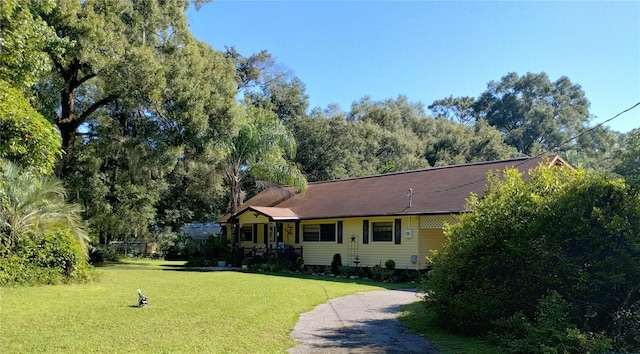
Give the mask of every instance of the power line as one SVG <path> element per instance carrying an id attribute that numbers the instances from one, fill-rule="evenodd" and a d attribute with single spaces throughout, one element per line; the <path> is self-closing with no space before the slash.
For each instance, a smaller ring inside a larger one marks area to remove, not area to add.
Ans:
<path id="1" fill-rule="evenodd" d="M 555 150 L 557 150 L 561 147 L 576 139 L 586 133 L 592 131 L 597 128 L 609 122 L 623 114 L 639 106 L 640 106 L 640 102 L 637 102 L 636 104 L 620 112 L 614 116 L 592 127 L 581 132 L 555 147 L 553 149 L 547 150 L 533 157 L 530 157 L 517 164 L 512 167 L 516 168 L 524 164 L 533 159 L 541 157 Z M 432 192 L 436 193 L 453 190 L 460 188 L 478 183 L 486 180 L 486 177 L 454 187 L 444 189 Z"/>
<path id="2" fill-rule="evenodd" d="M 640 106 L 640 102 L 637 102 L 636 104 L 624 110 L 612 117 L 592 127 L 581 132 L 567 140 L 563 142 L 559 145 L 553 149 L 542 153 L 535 157 L 539 157 L 543 154 L 547 154 L 553 150 L 557 150 L 561 147 L 567 144 L 581 136 L 586 133 L 592 131 L 601 126 L 609 122 L 623 114 L 639 106 Z"/>

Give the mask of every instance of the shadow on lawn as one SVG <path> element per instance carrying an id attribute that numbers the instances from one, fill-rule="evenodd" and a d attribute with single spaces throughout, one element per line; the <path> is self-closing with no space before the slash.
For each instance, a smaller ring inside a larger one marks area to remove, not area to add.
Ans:
<path id="1" fill-rule="evenodd" d="M 154 270 L 165 270 L 165 268 L 171 268 L 170 270 L 177 269 L 175 270 L 186 269 L 185 264 L 174 264 L 160 263 L 156 261 L 148 261 L 148 262 L 137 260 L 129 261 L 131 260 L 122 260 L 118 262 L 107 262 L 91 264 L 94 268 L 107 268 L 111 267 L 126 268 L 145 269 Z"/>

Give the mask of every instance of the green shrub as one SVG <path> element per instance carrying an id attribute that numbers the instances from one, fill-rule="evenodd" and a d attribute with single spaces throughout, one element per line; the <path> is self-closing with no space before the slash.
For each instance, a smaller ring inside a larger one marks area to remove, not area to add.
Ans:
<path id="1" fill-rule="evenodd" d="M 340 268 L 342 265 L 341 254 L 337 253 L 335 255 L 334 253 L 333 259 L 331 263 L 331 273 L 335 275 L 339 275 L 340 273 Z"/>
<path id="2" fill-rule="evenodd" d="M 490 340 L 501 346 L 506 351 L 512 353 L 590 353 L 603 353 L 612 349 L 612 340 L 601 334 L 580 331 L 576 327 L 575 309 L 569 302 L 565 300 L 556 292 L 552 292 L 540 299 L 537 305 L 533 320 L 531 320 L 520 311 L 505 320 L 498 320 L 494 322 L 495 329 L 489 336 Z"/>
<path id="3" fill-rule="evenodd" d="M 396 264 L 394 260 L 390 259 L 388 259 L 385 263 L 385 265 L 386 269 L 391 270 L 395 270 Z"/>
<path id="4" fill-rule="evenodd" d="M 551 351 L 560 348 L 602 348 L 608 344 L 599 333 L 613 339 L 618 331 L 612 314 L 628 312 L 640 296 L 637 286 L 640 282 L 640 213 L 639 196 L 621 180 L 598 172 L 554 167 L 534 169 L 526 182 L 517 170 L 507 170 L 501 178 L 491 175 L 483 198 L 472 197 L 467 207 L 474 212 L 461 216 L 461 222 L 447 228 L 444 249 L 431 258 L 432 267 L 426 285 L 429 291 L 427 303 L 436 314 L 442 325 L 460 333 L 480 335 L 492 332 L 507 339 L 518 348 L 524 348 L 542 338 L 559 338 L 563 340 L 547 342 Z M 552 311 L 556 305 L 569 311 L 562 323 L 552 326 L 544 321 L 554 322 L 560 319 L 541 315 L 541 311 Z M 640 350 L 640 345 L 622 334 L 620 340 L 614 342 L 613 350 L 623 349 Z M 555 292 L 563 300 L 555 303 L 557 299 L 549 295 Z"/>
<path id="5" fill-rule="evenodd" d="M 369 269 L 371 274 L 370 279 L 375 281 L 388 282 L 397 282 L 397 278 L 394 270 L 387 269 L 382 267 L 378 265 L 375 265 Z"/>
<path id="6" fill-rule="evenodd" d="M 187 261 L 193 258 L 201 258 L 205 257 L 204 248 L 194 242 L 191 238 L 187 237 L 186 238 L 184 234 L 180 234 L 176 240 L 174 245 L 167 247 L 164 252 L 164 257 L 166 260 L 179 261 Z"/>
<path id="7" fill-rule="evenodd" d="M 213 267 L 218 265 L 217 260 L 209 258 L 203 257 L 193 257 L 188 260 L 185 264 L 186 267 Z"/>
<path id="8" fill-rule="evenodd" d="M 80 243 L 69 231 L 60 230 L 47 232 L 35 240 L 28 238 L 20 238 L 11 250 L 4 250 L 4 254 L 0 261 L 0 285 L 23 284 L 52 284 L 87 281 L 91 276 L 85 253 Z"/>
<path id="9" fill-rule="evenodd" d="M 343 266 L 339 267 L 339 275 L 346 276 L 348 277 L 349 276 L 353 275 L 353 271 L 351 267 L 349 266 Z"/>
<path id="10" fill-rule="evenodd" d="M 359 267 L 357 269 L 359 277 L 362 278 L 370 279 L 372 278 L 371 269 L 370 267 Z"/>
<path id="11" fill-rule="evenodd" d="M 115 251 L 103 245 L 92 247 L 89 250 L 89 260 L 91 264 L 96 264 L 108 262 L 112 262 L 114 263 L 120 261 L 120 255 Z"/>

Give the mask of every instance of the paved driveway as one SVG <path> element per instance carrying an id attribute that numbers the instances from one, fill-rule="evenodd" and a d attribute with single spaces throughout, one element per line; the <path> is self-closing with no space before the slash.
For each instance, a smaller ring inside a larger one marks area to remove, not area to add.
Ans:
<path id="1" fill-rule="evenodd" d="M 383 290 L 360 293 L 330 300 L 309 312 L 302 314 L 292 333 L 292 338 L 302 343 L 288 350 L 292 354 L 315 353 L 426 353 L 433 354 L 437 352 L 427 339 L 406 332 L 404 328 L 400 327 L 396 317 L 401 305 L 418 301 L 421 296 L 414 291 L 390 290 Z"/>

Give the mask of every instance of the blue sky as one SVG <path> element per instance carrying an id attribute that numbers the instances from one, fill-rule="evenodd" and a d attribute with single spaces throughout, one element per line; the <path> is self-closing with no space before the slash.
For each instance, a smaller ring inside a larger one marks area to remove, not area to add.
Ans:
<path id="1" fill-rule="evenodd" d="M 422 102 L 425 108 L 435 100 L 451 96 L 480 96 L 489 81 L 498 81 L 510 71 L 520 74 L 546 72 L 553 82 L 563 75 L 580 85 L 591 103 L 591 113 L 596 116 L 591 124 L 600 123 L 640 101 L 640 2 L 594 2 L 590 1 L 552 2 L 479 1 L 467 2 L 404 1 L 216 1 L 204 5 L 199 11 L 189 10 L 189 24 L 194 35 L 219 50 L 232 45 L 245 57 L 265 49 L 273 55 L 278 63 L 287 67 L 305 83 L 311 106 L 324 108 L 335 102 L 346 112 L 352 104 L 367 95 L 378 101 L 405 95 L 412 102 Z M 640 127 L 640 106 L 606 124 L 612 129 L 623 132 Z"/>

